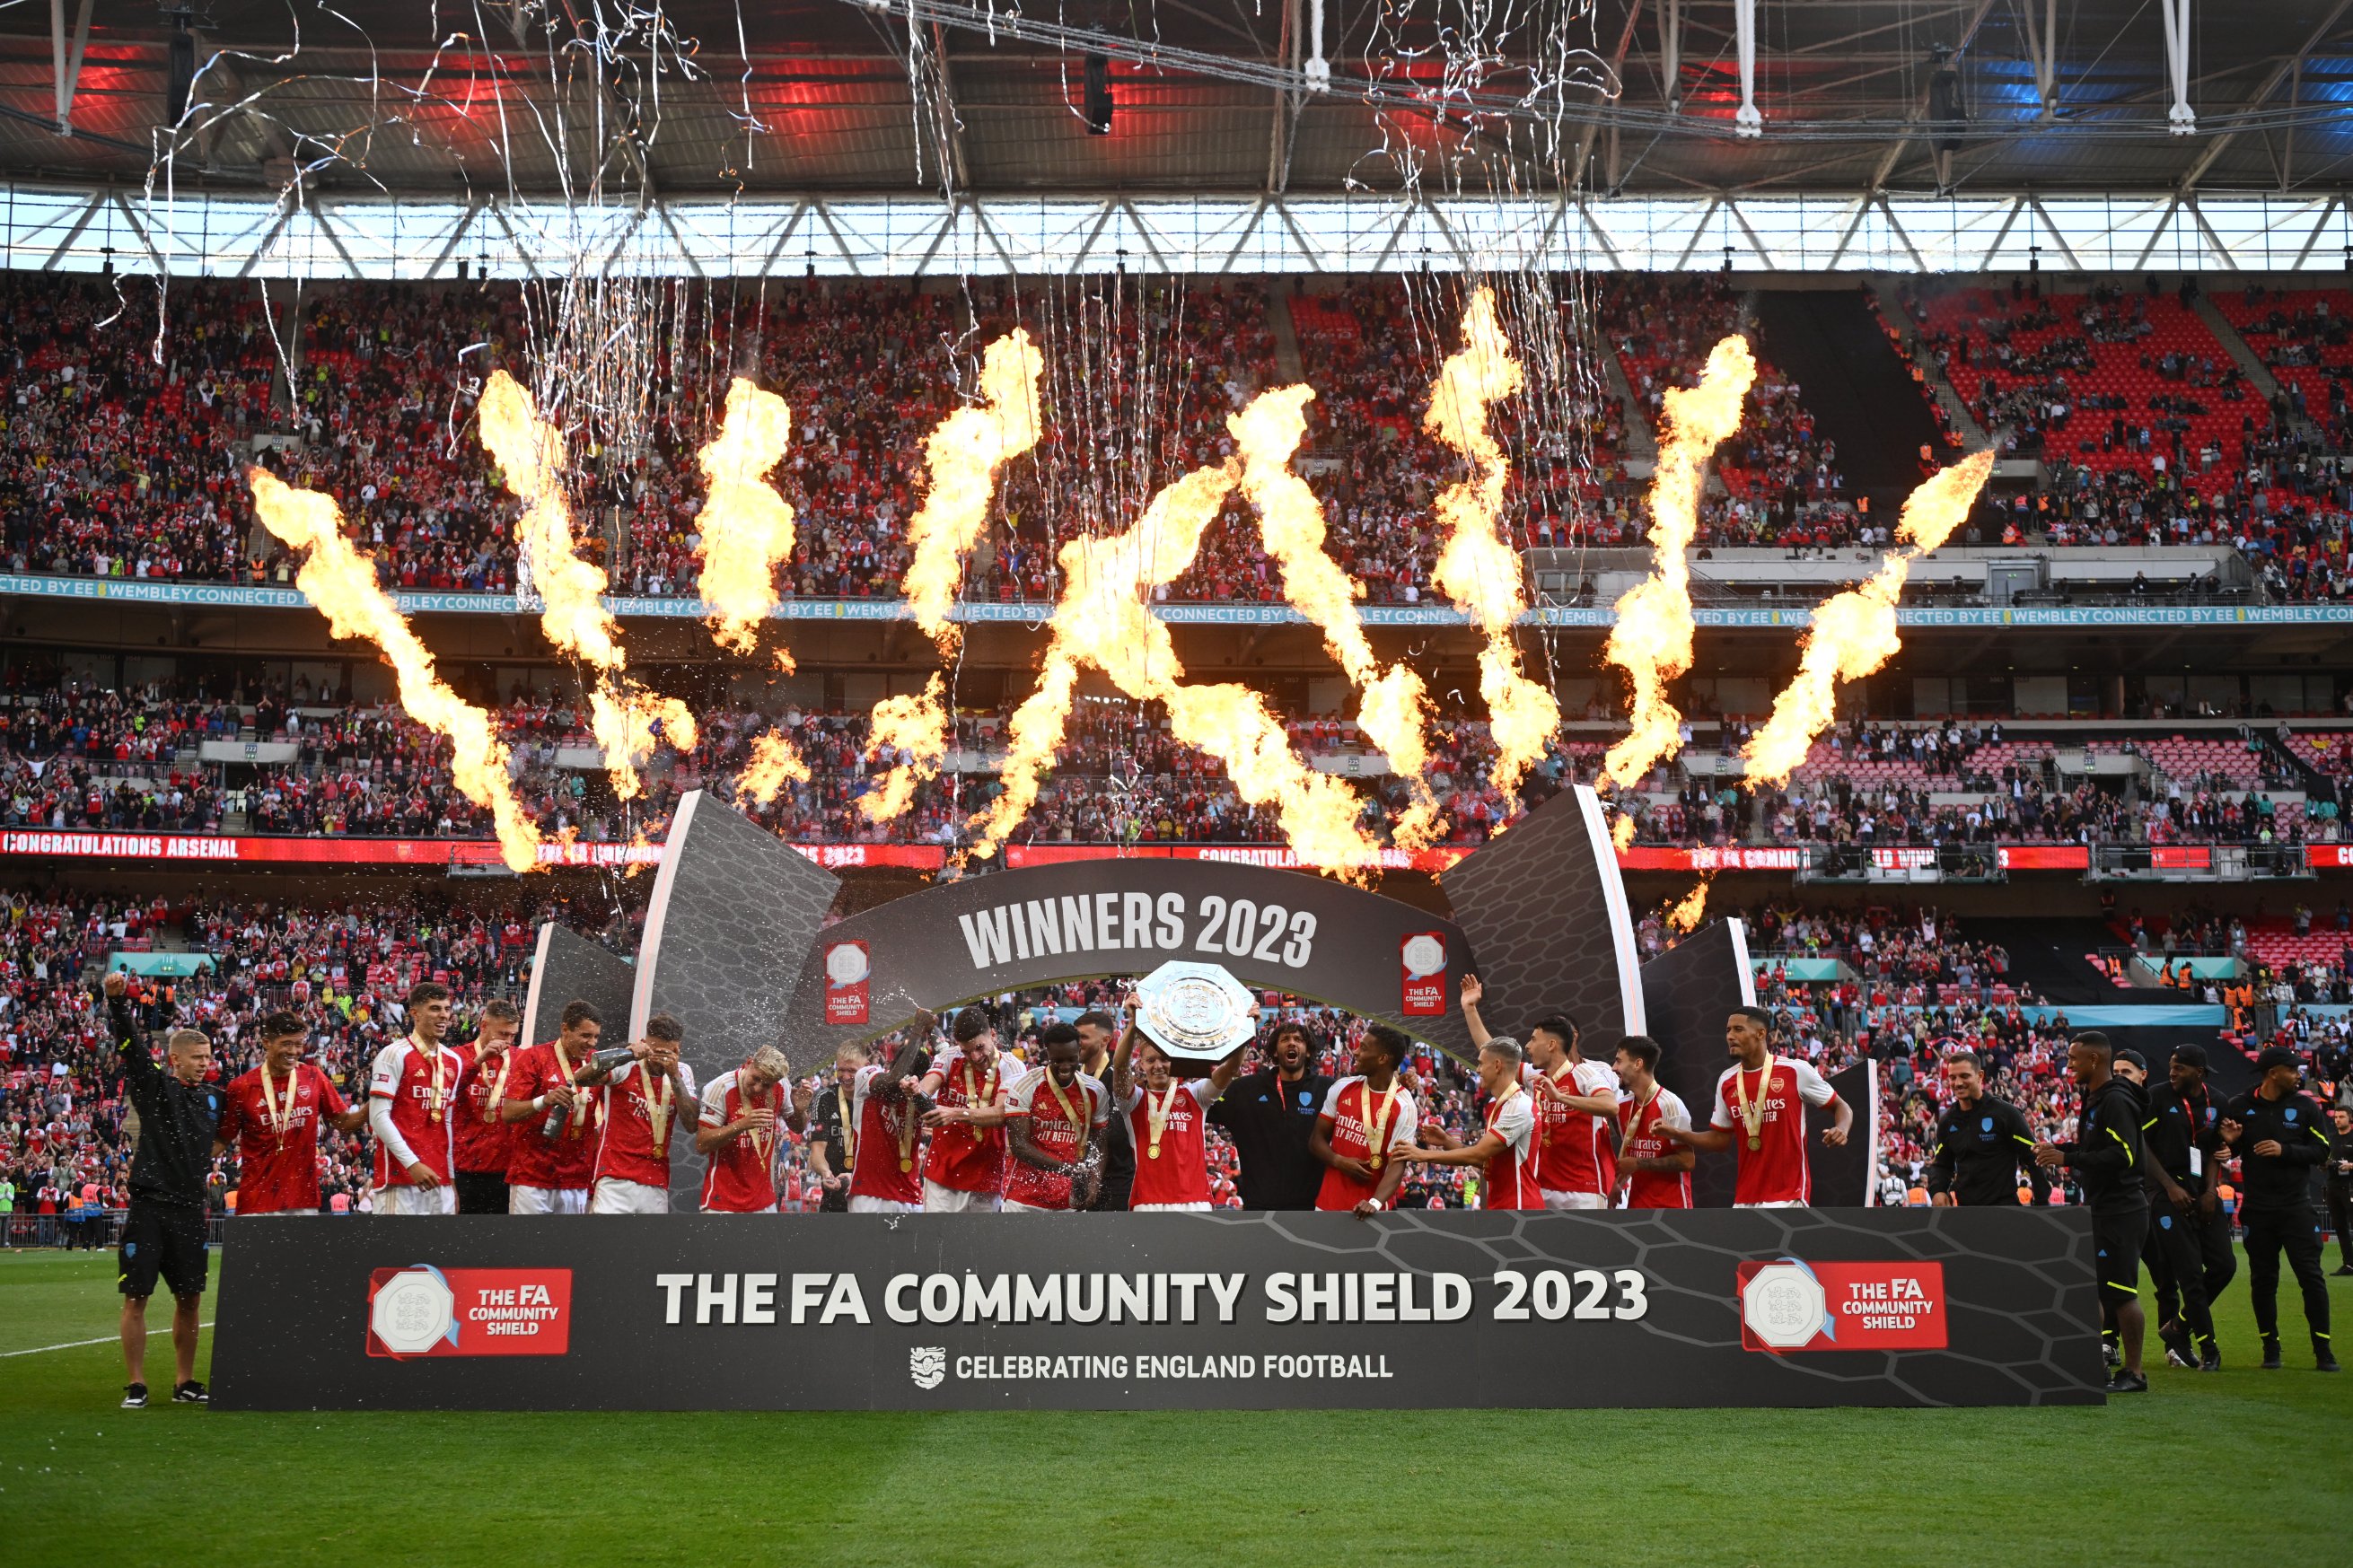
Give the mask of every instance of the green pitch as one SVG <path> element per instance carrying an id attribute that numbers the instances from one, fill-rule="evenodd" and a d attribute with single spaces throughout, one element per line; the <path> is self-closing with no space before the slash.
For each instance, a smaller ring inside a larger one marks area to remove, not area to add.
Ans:
<path id="1" fill-rule="evenodd" d="M 2228 1369 L 2213 1377 L 2152 1367 L 2153 1393 L 2108 1409 L 1926 1411 L 910 1415 L 234 1415 L 165 1405 L 121 1411 L 111 1255 L 0 1255 L 0 1353 L 103 1338 L 109 1342 L 0 1358 L 0 1559 L 31 1567 L 415 1562 L 427 1567 L 751 1563 L 997 1565 L 1394 1563 L 1410 1551 L 1470 1563 L 1996 1564 L 2330 1562 L 2353 1523 L 2353 1376 L 2314 1373 L 2293 1306 L 2289 1370 L 2259 1372 L 2243 1282 L 2231 1289 L 2221 1331 Z M 153 1310 L 150 1378 L 160 1398 L 170 1379 L 167 1313 Z M 2334 1279 L 2338 1322 L 2353 1323 L 2353 1279 Z"/>

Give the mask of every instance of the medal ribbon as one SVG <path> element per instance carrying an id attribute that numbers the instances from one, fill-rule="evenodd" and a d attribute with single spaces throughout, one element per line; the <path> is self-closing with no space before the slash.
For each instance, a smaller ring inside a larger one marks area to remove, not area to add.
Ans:
<path id="1" fill-rule="evenodd" d="M 1176 1095 L 1181 1089 L 1181 1084 L 1173 1083 L 1166 1094 L 1156 1100 L 1147 1089 L 1145 1095 L 1149 1137 L 1148 1158 L 1160 1158 L 1160 1148 L 1170 1110 Z"/>
<path id="2" fill-rule="evenodd" d="M 575 1072 L 560 1041 L 554 1044 L 553 1052 L 566 1085 L 577 1089 Z M 576 1139 L 584 1135 L 590 1118 L 586 1115 L 575 1115 L 568 1119 L 567 1135 Z M 601 1125 L 604 1109 L 601 1100 L 596 1107 L 596 1119 Z"/>
<path id="3" fill-rule="evenodd" d="M 849 1173 L 855 1167 L 857 1130 L 849 1090 L 837 1084 L 837 1096 L 842 1146 L 841 1173 Z"/>
<path id="4" fill-rule="evenodd" d="M 1767 1107 L 1766 1097 L 1769 1089 L 1769 1081 L 1776 1065 L 1770 1057 L 1760 1073 L 1753 1099 L 1750 1094 L 1743 1068 L 1735 1067 L 1735 1087 L 1738 1115 L 1747 1133 L 1749 1149 L 1761 1149 L 1761 1130 Z"/>
<path id="5" fill-rule="evenodd" d="M 959 1064 L 960 1085 L 967 1110 L 993 1101 L 998 1072 L 998 1066 L 994 1060 L 978 1090 L 973 1085 L 971 1062 L 967 1058 Z M 968 1129 L 969 1135 L 976 1142 L 982 1137 L 981 1131 Z"/>
<path id="6" fill-rule="evenodd" d="M 762 1162 L 764 1170 L 769 1165 L 776 1138 L 774 1122 L 765 1136 L 755 1127 L 749 1131 L 748 1136 Z M 759 1097 L 745 1087 L 745 1078 L 739 1077 L 737 1087 L 739 1098 L 739 1110 L 774 1110 L 774 1106 L 763 1103 Z M 744 1071 L 748 1075 L 748 1062 Z"/>
<path id="7" fill-rule="evenodd" d="M 428 1048 L 431 1062 L 430 1110 L 430 1121 L 437 1123 L 442 1120 L 446 1102 L 445 1092 L 445 1070 L 441 1047 L 437 1045 Z M 411 1038 L 412 1048 L 423 1050 L 427 1048 L 418 1046 L 413 1035 Z"/>
<path id="8" fill-rule="evenodd" d="M 1046 1074 L 1047 1086 L 1062 1115 L 1075 1129 L 1078 1146 L 1070 1163 L 1076 1163 L 1083 1160 L 1086 1151 L 1091 1125 L 1091 1115 L 1082 1115 L 1075 1110 L 1049 1068 Z M 1075 1084 L 1082 1105 L 1087 1104 L 1088 1097 L 1083 1086 Z"/>
<path id="9" fill-rule="evenodd" d="M 486 1124 L 497 1122 L 513 1058 L 512 1051 L 499 1051 L 500 1068 L 490 1094 L 485 1098 L 483 1118 Z"/>
<path id="10" fill-rule="evenodd" d="M 1394 1079 L 1377 1107 L 1369 1079 L 1360 1082 L 1360 1104 L 1370 1168 L 1377 1173 L 1383 1166 L 1388 1146 L 1387 1133 L 1392 1123 L 1398 1088 Z"/>
<path id="11" fill-rule="evenodd" d="M 283 1150 L 285 1138 L 290 1128 L 296 1106 L 301 1065 L 299 1059 L 289 1071 L 282 1110 L 273 1089 L 266 1058 L 259 1068 L 260 1084 L 270 1124 L 277 1135 L 278 1148 Z"/>
<path id="12" fill-rule="evenodd" d="M 651 1069 L 642 1061 L 637 1064 L 641 1081 L 641 1092 L 647 1103 L 653 1153 L 658 1156 L 666 1156 L 672 1100 L 672 1080 L 667 1073 L 660 1075 L 659 1095 L 649 1086 L 653 1077 Z"/>

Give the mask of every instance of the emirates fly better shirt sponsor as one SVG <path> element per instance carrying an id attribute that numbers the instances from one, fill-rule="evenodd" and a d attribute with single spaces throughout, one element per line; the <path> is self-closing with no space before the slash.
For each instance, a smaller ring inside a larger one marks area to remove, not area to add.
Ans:
<path id="1" fill-rule="evenodd" d="M 1003 1127 L 978 1129 L 963 1125 L 948 1125 L 933 1131 L 923 1174 L 932 1182 L 954 1191 L 984 1194 L 1002 1193 L 1006 1178 L 1007 1140 Z M 970 1106 L 987 1109 L 1001 1102 L 1008 1087 L 1008 1070 L 1018 1071 L 1004 1056 L 995 1056 L 984 1068 L 959 1051 L 952 1049 L 941 1053 L 931 1070 L 943 1080 L 934 1101 L 944 1110 Z"/>
<path id="2" fill-rule="evenodd" d="M 668 1074 L 657 1071 L 642 1059 L 616 1073 L 602 1089 L 604 1117 L 594 1172 L 596 1179 L 611 1178 L 666 1190 L 670 1181 L 670 1154 L 683 1128 L 691 1140 L 699 1108 L 691 1068 L 681 1063 L 678 1071 L 687 1091 L 682 1098 Z"/>
<path id="3" fill-rule="evenodd" d="M 1815 1068 L 1806 1062 L 1775 1057 L 1758 1072 L 1734 1066 L 1719 1078 L 1711 1126 L 1732 1131 L 1738 1161 L 1735 1205 L 1809 1202 L 1810 1190 L 1810 1169 L 1806 1152 L 1804 1105 L 1826 1105 L 1836 1093 Z M 1740 1110 L 1745 1103 L 1758 1114 L 1758 1148 L 1749 1148 L 1750 1134 Z"/>
<path id="4" fill-rule="evenodd" d="M 512 1069 L 520 1051 L 512 1047 L 487 1052 L 478 1043 L 458 1048 L 467 1066 L 460 1083 L 456 1162 L 459 1172 L 506 1174 L 517 1128 L 502 1122 L 493 1103 L 513 1079 Z"/>
<path id="5" fill-rule="evenodd" d="M 1554 1101 L 1533 1088 L 1536 1069 L 1525 1068 L 1522 1081 L 1537 1124 L 1534 1152 L 1535 1180 L 1540 1190 L 1567 1194 L 1604 1194 L 1614 1186 L 1614 1152 L 1602 1117 Z M 1586 1098 L 1616 1097 L 1618 1089 L 1614 1070 L 1602 1063 L 1579 1060 L 1553 1073 L 1554 1082 L 1565 1092 Z"/>
<path id="6" fill-rule="evenodd" d="M 878 1091 L 885 1068 L 880 1064 L 861 1068 L 856 1077 L 852 1107 L 857 1127 L 855 1160 L 849 1194 L 916 1205 L 922 1203 L 920 1127 L 908 1100 L 885 1100 Z"/>
<path id="7" fill-rule="evenodd" d="M 1126 1109 L 1135 1153 L 1135 1170 L 1131 1194 L 1131 1208 L 1209 1202 L 1205 1142 L 1206 1109 L 1218 1096 L 1207 1077 L 1177 1081 L 1157 1095 L 1139 1085 L 1131 1088 Z M 1160 1134 L 1155 1140 L 1153 1131 L 1156 1120 Z"/>
<path id="8" fill-rule="evenodd" d="M 1370 1162 L 1374 1148 L 1369 1129 L 1375 1121 L 1380 1125 L 1379 1151 L 1385 1161 L 1394 1149 L 1412 1146 L 1418 1127 L 1418 1107 L 1413 1096 L 1393 1080 L 1387 1094 L 1372 1090 L 1363 1075 L 1340 1078 L 1328 1091 L 1318 1119 L 1330 1122 L 1329 1142 L 1335 1155 Z M 1315 1204 L 1320 1210 L 1353 1210 L 1358 1203 L 1374 1196 L 1377 1181 L 1359 1182 L 1327 1165 Z"/>
<path id="9" fill-rule="evenodd" d="M 299 1060 L 289 1074 L 269 1074 L 265 1063 L 229 1082 L 215 1137 L 237 1148 L 239 1163 L 238 1214 L 253 1215 L 316 1208 L 320 1202 L 317 1143 L 320 1118 L 343 1114 L 348 1108 L 339 1090 L 317 1066 Z"/>
<path id="10" fill-rule="evenodd" d="M 1638 1105 L 1631 1095 L 1620 1095 L 1618 1118 L 1622 1136 L 1621 1157 L 1628 1161 L 1665 1157 L 1679 1151 L 1681 1147 L 1658 1135 L 1660 1126 L 1689 1129 L 1688 1109 L 1672 1091 L 1660 1086 L 1651 1100 Z M 1628 1177 L 1625 1206 L 1630 1209 L 1658 1208 L 1688 1208 L 1692 1206 L 1691 1172 L 1682 1171 L 1669 1173 L 1637 1171 Z"/>
<path id="11" fill-rule="evenodd" d="M 1028 1120 L 1032 1144 L 1043 1154 L 1066 1163 L 1080 1158 L 1082 1125 L 1087 1129 L 1086 1148 L 1099 1148 L 1109 1118 L 1109 1094 L 1102 1081 L 1081 1071 L 1067 1087 L 1050 1083 L 1049 1070 L 1041 1067 L 1024 1077 L 1012 1091 L 1008 1107 L 1008 1116 Z M 1005 1197 L 1036 1208 L 1066 1209 L 1070 1207 L 1071 1179 L 1013 1159 L 1009 1161 Z"/>
<path id="12" fill-rule="evenodd" d="M 465 1060 L 446 1045 L 430 1051 L 406 1037 L 383 1047 L 375 1058 L 370 1076 L 368 1095 L 389 1101 L 391 1123 L 414 1156 L 446 1184 L 454 1173 L 456 1093 Z M 382 1188 L 414 1184 L 406 1167 L 380 1139 L 375 1153 L 375 1186 Z"/>

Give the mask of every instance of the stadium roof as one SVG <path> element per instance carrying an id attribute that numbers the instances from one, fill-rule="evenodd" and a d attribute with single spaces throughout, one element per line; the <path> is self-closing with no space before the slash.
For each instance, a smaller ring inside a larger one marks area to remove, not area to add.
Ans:
<path id="1" fill-rule="evenodd" d="M 172 150 L 176 189 L 265 195 L 304 167 L 316 192 L 464 200 L 649 191 L 660 197 L 939 193 L 1008 195 L 1331 194 L 1398 189 L 1401 158 L 1426 160 L 1425 187 L 1547 194 L 1581 169 L 1588 191 L 1651 197 L 1798 194 L 2337 193 L 2353 181 L 2353 0 L 1603 0 L 1576 17 L 1563 0 L 669 0 L 670 40 L 639 31 L 592 48 L 596 0 L 375 1 L 332 10 L 310 0 L 214 0 L 180 9 L 144 0 L 22 0 L 0 9 L 0 181 L 139 186 L 161 150 Z M 1476 82 L 1449 69 L 1433 22 L 1461 23 L 1469 8 L 1504 41 Z M 194 21 L 195 106 L 176 133 L 164 128 L 176 13 Z M 1942 129 L 1957 146 L 1941 161 L 1926 137 L 1938 50 L 1951 50 L 1966 124 Z M 1081 56 L 1090 46 L 1106 55 L 1115 110 L 1109 135 L 1089 133 Z M 1740 11 L 1754 5 L 1756 137 L 1738 136 Z M 2177 2 L 2191 12 L 2179 75 L 2195 127 L 2169 125 L 2175 80 L 2164 17 Z M 1304 92 L 1317 12 L 1326 16 L 1332 91 Z M 1568 80 L 1613 69 L 1623 87 L 1614 98 Z"/>

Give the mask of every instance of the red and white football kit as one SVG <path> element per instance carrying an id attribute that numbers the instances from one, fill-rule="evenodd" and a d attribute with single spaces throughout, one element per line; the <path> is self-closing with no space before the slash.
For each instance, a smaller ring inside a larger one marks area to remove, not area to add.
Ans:
<path id="1" fill-rule="evenodd" d="M 1131 1211 L 1208 1210 L 1210 1206 L 1205 1139 L 1207 1109 L 1220 1093 L 1207 1077 L 1176 1081 L 1156 1095 L 1139 1084 L 1130 1088 L 1126 1112 L 1136 1161 L 1130 1202 Z"/>
<path id="2" fill-rule="evenodd" d="M 1536 1123 L 1530 1092 L 1514 1083 L 1504 1096 L 1491 1101 L 1485 1111 L 1485 1127 L 1503 1140 L 1504 1147 L 1488 1160 L 1482 1173 L 1481 1204 L 1483 1210 L 1532 1210 L 1546 1206 L 1535 1179 L 1532 1152 Z"/>
<path id="3" fill-rule="evenodd" d="M 714 1131 L 733 1123 L 753 1110 L 765 1109 L 775 1113 L 776 1121 L 765 1134 L 750 1129 L 719 1147 L 709 1158 L 699 1200 L 701 1211 L 715 1213 L 762 1213 L 775 1210 L 779 1203 L 774 1174 L 776 1152 L 792 1104 L 790 1089 L 782 1083 L 770 1085 L 765 1092 L 754 1095 L 748 1090 L 746 1072 L 740 1067 L 717 1076 L 701 1093 L 699 1127 Z"/>
<path id="4" fill-rule="evenodd" d="M 500 1119 L 495 1102 L 505 1096 L 520 1050 L 512 1047 L 485 1051 L 479 1042 L 458 1048 L 467 1064 L 459 1087 L 459 1110 L 457 1131 L 457 1168 L 459 1173 L 507 1176 L 517 1129 Z"/>
<path id="5" fill-rule="evenodd" d="M 1621 1133 L 1620 1155 L 1624 1161 L 1663 1158 L 1680 1152 L 1683 1147 L 1658 1135 L 1659 1126 L 1689 1129 L 1688 1109 L 1672 1091 L 1658 1085 L 1651 1100 L 1638 1104 L 1631 1093 L 1620 1095 L 1618 1120 Z M 1691 1172 L 1687 1170 L 1672 1172 L 1636 1171 L 1628 1175 L 1624 1206 L 1629 1209 L 1688 1208 L 1693 1206 Z"/>
<path id="6" fill-rule="evenodd" d="M 1031 1142 L 1041 1154 L 1064 1163 L 1079 1161 L 1084 1150 L 1099 1148 L 1109 1121 L 1109 1094 L 1102 1081 L 1080 1071 L 1067 1087 L 1052 1081 L 1048 1068 L 1041 1068 L 1029 1073 L 1014 1087 L 1008 1103 L 1008 1117 L 1027 1120 Z M 1035 1210 L 1067 1211 L 1071 1205 L 1071 1176 L 1045 1171 L 1018 1159 L 1010 1159 L 1003 1207 L 1010 1211 Z"/>
<path id="7" fill-rule="evenodd" d="M 514 1125 L 508 1177 L 511 1215 L 585 1214 L 600 1138 L 602 1106 L 597 1088 L 575 1085 L 579 1097 L 561 1132 L 553 1141 L 543 1134 L 548 1112 L 538 1110 Z M 573 1084 L 577 1073 L 587 1066 L 586 1055 L 575 1061 L 559 1039 L 538 1043 L 517 1053 L 505 1098 L 507 1103 L 534 1101 L 559 1085 Z"/>
<path id="8" fill-rule="evenodd" d="M 852 1107 L 856 1119 L 856 1156 L 849 1190 L 849 1206 L 851 1213 L 913 1213 L 921 1211 L 923 1194 L 919 1173 L 921 1124 L 914 1104 L 908 1099 L 884 1100 L 879 1091 L 885 1066 L 871 1065 L 860 1068 L 855 1079 Z"/>
<path id="9" fill-rule="evenodd" d="M 925 1163 L 923 1203 L 926 1212 L 972 1212 L 997 1209 L 1005 1188 L 1008 1143 L 1004 1127 L 980 1128 L 953 1124 L 934 1130 Z M 981 1068 L 958 1049 L 941 1053 L 928 1074 L 940 1079 L 934 1104 L 944 1109 L 1001 1107 L 1018 1068 L 1000 1054 Z"/>
<path id="10" fill-rule="evenodd" d="M 374 1059 L 369 1078 L 370 1125 L 375 1136 L 374 1212 L 379 1215 L 454 1214 L 455 1121 L 458 1086 L 465 1058 L 448 1046 L 427 1047 L 405 1037 L 383 1047 Z M 428 1188 L 416 1186 L 406 1168 L 412 1162 L 426 1164 L 441 1184 Z"/>
<path id="11" fill-rule="evenodd" d="M 691 1068 L 681 1062 L 678 1076 L 683 1080 L 684 1095 L 669 1075 L 638 1059 L 615 1074 L 600 1090 L 604 1115 L 597 1150 L 589 1213 L 601 1214 L 668 1214 L 671 1149 L 683 1127 L 690 1140 L 699 1104 Z"/>
<path id="12" fill-rule="evenodd" d="M 272 1074 L 265 1062 L 227 1084 L 216 1139 L 237 1146 L 240 1164 L 236 1212 L 241 1215 L 317 1213 L 320 1206 L 318 1133 L 321 1118 L 343 1115 L 349 1109 L 339 1090 L 317 1066 L 298 1060 L 288 1074 Z"/>
<path id="13" fill-rule="evenodd" d="M 1810 1175 L 1806 1149 L 1804 1105 L 1825 1105 L 1837 1097 L 1834 1090 L 1810 1063 L 1774 1056 L 1761 1071 L 1750 1071 L 1736 1065 L 1719 1077 L 1711 1127 L 1732 1131 L 1738 1162 L 1735 1207 L 1805 1206 L 1810 1201 Z M 1742 1107 L 1757 1117 L 1755 1148 Z"/>
<path id="14" fill-rule="evenodd" d="M 1418 1130 L 1418 1107 L 1414 1097 L 1393 1079 L 1388 1091 L 1373 1091 L 1362 1075 L 1338 1079 L 1328 1091 L 1317 1120 L 1324 1124 L 1327 1142 L 1335 1155 L 1364 1161 L 1374 1170 L 1374 1180 L 1361 1183 L 1332 1166 L 1325 1167 L 1315 1206 L 1320 1210 L 1353 1211 L 1358 1204 L 1375 1195 L 1379 1178 L 1394 1151 L 1413 1146 Z M 1371 1129 L 1378 1127 L 1377 1145 Z"/>
<path id="15" fill-rule="evenodd" d="M 1537 1068 L 1523 1068 L 1522 1088 L 1529 1095 L 1536 1126 L 1533 1160 L 1536 1183 L 1548 1209 L 1600 1209 L 1608 1206 L 1608 1195 L 1615 1185 L 1615 1155 L 1605 1118 L 1551 1100 L 1534 1086 Z M 1548 1075 L 1562 1091 L 1586 1098 L 1617 1098 L 1618 1087 L 1614 1071 L 1604 1064 L 1578 1059 Z"/>

